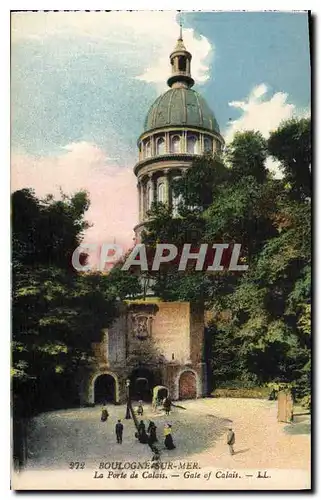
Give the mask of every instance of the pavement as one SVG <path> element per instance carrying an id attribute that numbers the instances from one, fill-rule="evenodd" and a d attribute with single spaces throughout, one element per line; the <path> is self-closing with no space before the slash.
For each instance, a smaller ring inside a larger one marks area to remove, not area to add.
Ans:
<path id="1" fill-rule="evenodd" d="M 162 461 L 171 460 L 198 460 L 205 466 L 221 467 L 302 469 L 310 470 L 310 435 L 307 429 L 307 417 L 300 417 L 298 424 L 285 424 L 277 422 L 277 406 L 275 401 L 248 399 L 205 398 L 196 400 L 191 400 L 177 403 L 187 409 L 174 408 L 168 418 L 163 411 L 154 412 L 150 405 L 145 405 L 143 417 L 147 427 L 150 418 L 156 423 Z M 99 462 L 132 460 L 141 461 L 150 460 L 152 455 L 148 445 L 139 443 L 135 436 L 134 420 L 125 420 L 126 406 L 108 405 L 109 417 L 107 422 L 100 422 L 101 407 L 64 410 L 44 413 L 34 418 L 29 427 L 27 469 L 66 469 L 71 462 L 85 462 L 89 466 L 96 467 Z M 172 424 L 174 442 L 176 446 L 176 450 L 166 450 L 163 445 L 163 429 L 166 422 Z M 231 426 L 234 430 L 236 437 L 234 457 L 229 455 L 226 440 L 227 429 Z M 117 444 L 114 427 L 119 418 L 124 425 L 123 444 Z"/>

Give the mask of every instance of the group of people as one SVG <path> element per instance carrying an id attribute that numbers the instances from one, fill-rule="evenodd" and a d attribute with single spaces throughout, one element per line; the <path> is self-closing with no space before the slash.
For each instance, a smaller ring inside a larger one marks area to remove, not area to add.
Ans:
<path id="1" fill-rule="evenodd" d="M 143 420 L 141 420 L 137 428 L 135 435 L 139 442 L 144 444 L 148 444 L 153 451 L 155 459 L 159 459 L 159 451 L 155 444 L 158 440 L 156 432 L 157 428 L 154 422 L 150 420 L 147 430 Z M 166 449 L 171 450 L 176 448 L 173 441 L 171 424 L 166 423 L 164 427 L 164 445 Z M 229 428 L 227 435 L 227 443 L 231 455 L 235 454 L 234 448 L 235 440 L 235 434 L 232 428 Z M 115 426 L 116 439 L 118 444 L 122 444 L 124 426 L 119 418 Z M 106 405 L 104 405 L 101 414 L 101 422 L 107 422 L 109 415 Z M 168 397 L 169 403 L 165 404 L 165 400 L 163 403 L 164 408 L 169 414 L 171 403 Z M 142 403 L 140 400 L 137 412 L 141 416 L 143 413 L 143 408 Z"/>
<path id="2" fill-rule="evenodd" d="M 157 448 L 155 447 L 155 443 L 158 442 L 157 433 L 157 427 L 154 422 L 150 419 L 147 431 L 145 424 L 143 420 L 141 420 L 138 425 L 135 435 L 139 442 L 144 444 L 148 444 L 154 452 L 158 452 Z M 164 445 L 166 449 L 171 450 L 176 448 L 173 441 L 171 424 L 166 423 L 164 427 Z M 115 430 L 116 438 L 118 444 L 122 444 L 124 426 L 119 418 L 115 426 Z M 106 422 L 109 417 L 109 413 L 107 409 L 106 405 L 104 405 L 101 412 L 101 421 Z M 141 415 L 143 414 L 143 407 L 140 401 L 139 410 L 141 410 L 136 412 Z"/>
<path id="3" fill-rule="evenodd" d="M 135 435 L 137 439 L 138 439 L 140 443 L 148 444 L 153 451 L 155 448 L 155 444 L 158 440 L 156 432 L 157 427 L 153 421 L 150 421 L 147 430 L 145 424 L 143 420 L 141 420 L 138 426 L 137 431 Z M 176 448 L 173 441 L 171 424 L 166 423 L 164 427 L 164 445 L 166 449 L 171 450 Z"/>

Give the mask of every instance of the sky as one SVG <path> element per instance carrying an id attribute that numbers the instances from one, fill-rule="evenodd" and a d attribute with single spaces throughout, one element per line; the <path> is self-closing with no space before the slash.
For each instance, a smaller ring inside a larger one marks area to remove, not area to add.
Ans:
<path id="1" fill-rule="evenodd" d="M 92 202 L 86 218 L 93 224 L 85 236 L 85 241 L 98 244 L 115 242 L 127 248 L 133 244 L 133 228 L 138 220 L 136 181 L 133 170 L 138 154 L 136 142 L 142 131 L 144 119 L 154 100 L 167 89 L 166 82 L 170 72 L 169 55 L 175 45 L 179 32 L 179 16 L 176 11 L 115 12 L 24 12 L 12 14 L 11 45 L 11 190 L 30 187 L 41 197 L 49 193 L 59 196 L 60 188 L 68 195 L 85 188 Z M 181 15 L 185 45 L 192 54 L 192 75 L 196 82 L 194 89 L 202 94 L 215 114 L 227 144 L 238 130 L 259 130 L 266 138 L 283 120 L 296 116 L 308 116 L 310 111 L 310 73 L 308 19 L 306 13 L 248 12 L 185 12 Z M 267 166 L 278 174 L 277 165 L 270 158 Z"/>

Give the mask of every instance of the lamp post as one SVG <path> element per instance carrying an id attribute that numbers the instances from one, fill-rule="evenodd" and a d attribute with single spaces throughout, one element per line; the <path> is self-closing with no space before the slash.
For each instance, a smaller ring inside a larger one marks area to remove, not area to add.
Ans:
<path id="1" fill-rule="evenodd" d="M 130 381 L 128 378 L 126 381 L 126 391 L 127 403 L 126 414 L 125 419 L 131 419 L 130 406 Z"/>

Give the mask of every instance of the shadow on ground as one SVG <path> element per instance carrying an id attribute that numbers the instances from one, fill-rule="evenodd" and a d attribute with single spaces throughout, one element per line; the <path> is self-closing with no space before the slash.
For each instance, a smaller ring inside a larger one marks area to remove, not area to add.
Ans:
<path id="1" fill-rule="evenodd" d="M 292 435 L 296 435 L 303 434 L 307 435 L 311 434 L 311 423 L 301 423 L 299 424 L 291 424 L 285 427 L 284 431 L 288 434 Z"/>
<path id="2" fill-rule="evenodd" d="M 305 413 L 300 413 L 302 414 L 295 414 L 293 418 L 293 423 L 292 423 L 288 425 L 284 428 L 285 433 L 292 435 L 298 435 L 303 434 L 307 435 L 311 434 L 311 417 L 309 414 Z"/>
<path id="3" fill-rule="evenodd" d="M 140 443 L 135 437 L 135 429 L 133 420 L 124 420 L 125 408 L 121 406 L 109 406 L 110 416 L 107 423 L 101 423 L 100 418 L 100 407 L 65 410 L 45 413 L 37 416 L 30 422 L 28 437 L 28 467 L 40 469 L 68 467 L 69 463 L 75 461 L 84 461 L 88 464 L 96 464 L 102 461 L 142 461 L 151 459 L 151 452 L 148 446 Z M 161 451 L 161 460 L 188 459 L 189 455 L 199 453 L 213 446 L 226 432 L 232 421 L 226 418 L 220 418 L 212 414 L 200 414 L 194 409 L 176 409 L 167 418 L 163 413 L 155 414 L 147 407 L 143 417 L 146 424 L 152 419 L 157 426 L 158 446 Z M 174 442 L 177 448 L 171 451 L 164 449 L 163 444 L 163 432 L 164 426 L 167 422 L 172 424 Z M 116 442 L 114 426 L 118 418 L 122 419 L 124 426 L 123 444 L 119 446 Z"/>

